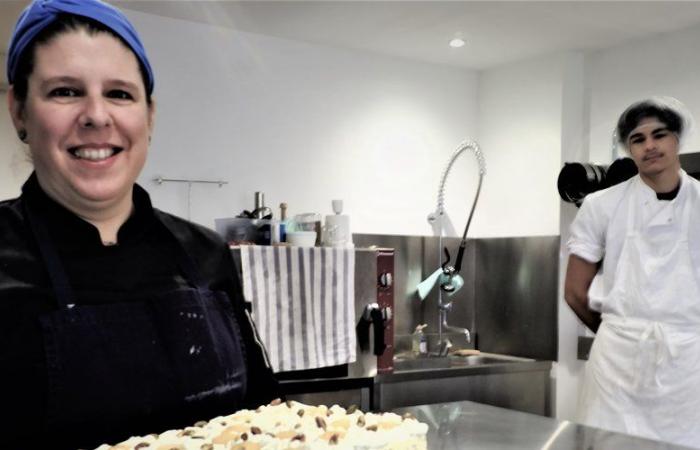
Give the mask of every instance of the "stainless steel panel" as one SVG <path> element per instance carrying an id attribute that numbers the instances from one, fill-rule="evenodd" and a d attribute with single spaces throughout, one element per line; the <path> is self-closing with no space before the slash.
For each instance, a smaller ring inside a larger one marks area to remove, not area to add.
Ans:
<path id="1" fill-rule="evenodd" d="M 408 406 L 468 400 L 541 415 L 551 415 L 551 409 L 548 403 L 550 386 L 549 371 L 538 371 L 495 373 L 460 377 L 422 379 L 393 383 L 382 383 L 376 390 L 375 397 L 378 401 L 378 408 L 382 411 Z"/>
<path id="2" fill-rule="evenodd" d="M 429 426 L 427 449 L 456 450 L 476 449 L 483 450 L 618 450 L 624 449 L 645 450 L 680 450 L 689 448 L 584 426 L 569 422 L 556 420 L 471 402 L 459 402 L 398 409 L 397 414 L 409 413 Z"/>
<path id="3" fill-rule="evenodd" d="M 438 246 L 438 238 L 434 237 L 388 235 L 354 234 L 353 239 L 356 246 L 367 247 L 375 246 L 395 249 L 395 271 L 394 275 L 395 291 L 395 339 L 396 351 L 403 351 L 410 348 L 410 336 L 417 325 L 424 323 L 428 325 L 426 332 L 431 350 L 433 346 L 437 346 L 438 306 L 438 290 L 437 286 L 422 303 L 416 293 L 416 286 L 425 278 L 440 266 L 442 253 Z M 474 309 L 474 243 L 470 240 L 465 253 L 462 274 L 465 280 L 465 286 L 452 297 L 454 307 L 450 313 L 448 323 L 455 326 L 464 327 L 475 332 Z M 443 238 L 443 245 L 448 246 L 454 262 L 460 240 L 457 238 Z M 473 344 L 467 344 L 462 336 L 455 334 L 448 335 L 457 348 L 473 348 Z"/>
<path id="4" fill-rule="evenodd" d="M 557 360 L 557 329 L 558 253 L 560 244 L 558 236 L 540 237 L 476 239 L 476 319 L 479 330 L 478 348 L 483 351 L 540 359 Z"/>
<path id="5" fill-rule="evenodd" d="M 557 360 L 557 305 L 559 236 L 539 237 L 469 239 L 462 270 L 466 285 L 453 297 L 454 309 L 450 312 L 448 322 L 452 325 L 468 328 L 472 333 L 472 344 L 467 344 L 461 336 L 454 334 L 449 336 L 456 348 L 478 348 L 487 352 L 550 360 Z M 410 350 L 410 336 L 417 324 L 428 323 L 427 336 L 431 350 L 437 345 L 438 303 L 438 288 L 434 289 L 425 301 L 421 302 L 416 295 L 417 284 L 439 267 L 440 251 L 437 237 L 354 234 L 354 241 L 358 246 L 369 247 L 373 245 L 395 249 L 395 310 L 396 352 Z M 443 238 L 443 242 L 455 255 L 460 238 Z"/>
<path id="6" fill-rule="evenodd" d="M 445 357 L 395 357 L 394 366 L 396 372 L 407 371 L 415 371 L 438 370 L 454 368 L 484 366 L 530 362 L 535 360 L 523 358 L 485 353 L 465 356 L 451 355 Z"/>

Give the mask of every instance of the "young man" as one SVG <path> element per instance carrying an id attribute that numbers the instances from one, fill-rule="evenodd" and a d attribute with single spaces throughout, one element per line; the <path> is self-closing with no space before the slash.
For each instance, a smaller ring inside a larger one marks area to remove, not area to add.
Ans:
<path id="1" fill-rule="evenodd" d="M 700 217 L 700 182 L 689 177 L 680 167 L 679 150 L 692 125 L 692 117 L 681 103 L 671 98 L 653 98 L 633 104 L 621 115 L 617 127 L 618 139 L 633 159 L 639 171 L 638 175 L 623 183 L 587 196 L 572 226 L 568 245 L 570 253 L 565 284 L 565 298 L 578 317 L 592 330 L 597 333 L 587 366 L 579 406 L 579 421 L 588 425 L 685 445 L 700 446 L 700 288 L 700 227 L 691 227 Z M 594 276 L 601 271 L 604 291 L 601 296 L 589 296 L 588 291 Z"/>

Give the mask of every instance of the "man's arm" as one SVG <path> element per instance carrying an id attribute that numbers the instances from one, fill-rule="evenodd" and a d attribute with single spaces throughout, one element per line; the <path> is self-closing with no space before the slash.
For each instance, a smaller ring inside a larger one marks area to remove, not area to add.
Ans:
<path id="1" fill-rule="evenodd" d="M 601 322 L 600 313 L 594 311 L 589 308 L 588 290 L 598 270 L 598 265 L 587 261 L 573 254 L 569 257 L 564 289 L 564 295 L 568 304 L 583 323 L 594 332 L 596 332 Z"/>

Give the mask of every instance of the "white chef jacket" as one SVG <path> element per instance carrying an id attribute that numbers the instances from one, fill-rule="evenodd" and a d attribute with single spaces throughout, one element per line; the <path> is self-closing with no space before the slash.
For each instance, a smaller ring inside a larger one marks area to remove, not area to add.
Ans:
<path id="1" fill-rule="evenodd" d="M 700 184 L 681 171 L 681 186 L 676 198 L 670 201 L 659 201 L 654 192 L 637 176 L 624 183 L 588 197 L 573 225 L 569 248 L 571 252 L 591 262 L 603 261 L 603 293 L 589 294 L 590 305 L 600 311 L 603 319 L 587 363 L 577 412 L 578 420 L 587 425 L 700 448 L 700 302 L 700 278 L 698 274 L 700 235 L 698 219 Z"/>
<path id="2" fill-rule="evenodd" d="M 633 189 L 638 191 L 638 210 L 642 211 L 642 222 L 657 226 L 672 239 L 676 239 L 677 229 L 681 222 L 684 202 L 686 198 L 692 198 L 689 236 L 691 256 L 697 276 L 700 280 L 700 199 L 700 195 L 692 196 L 687 192 L 692 188 L 700 194 L 700 181 L 694 179 L 681 170 L 681 187 L 675 200 L 658 200 L 655 192 L 637 175 L 627 181 L 603 190 L 587 195 L 570 229 L 571 233 L 567 245 L 569 252 L 591 263 L 603 262 L 599 276 L 603 277 L 599 290 L 589 292 L 589 307 L 597 312 L 624 313 L 613 309 L 615 305 L 603 305 L 604 299 L 612 288 L 620 254 L 624 242 L 629 209 L 626 204 L 632 199 Z"/>

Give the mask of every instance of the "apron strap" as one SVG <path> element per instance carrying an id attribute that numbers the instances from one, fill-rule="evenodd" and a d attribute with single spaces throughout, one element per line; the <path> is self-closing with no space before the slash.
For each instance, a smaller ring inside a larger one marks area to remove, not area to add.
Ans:
<path id="1" fill-rule="evenodd" d="M 22 203 L 31 229 L 46 267 L 60 309 L 69 309 L 75 306 L 75 294 L 69 282 L 62 263 L 54 246 L 45 223 L 31 204 L 26 200 Z"/>
<path id="2" fill-rule="evenodd" d="M 156 216 L 159 220 L 170 233 L 177 243 L 176 247 L 178 264 L 186 277 L 198 290 L 209 289 L 202 277 L 193 260 L 184 247 L 183 242 L 187 240 L 178 238 L 178 235 L 183 235 L 183 239 L 191 236 L 191 231 L 186 227 L 178 227 L 172 217 L 172 216 L 157 210 L 155 212 Z"/>

